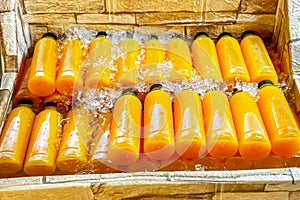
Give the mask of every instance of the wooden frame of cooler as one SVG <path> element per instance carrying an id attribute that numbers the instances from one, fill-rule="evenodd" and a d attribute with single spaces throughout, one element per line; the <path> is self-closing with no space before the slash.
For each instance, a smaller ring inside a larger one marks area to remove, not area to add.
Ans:
<path id="1" fill-rule="evenodd" d="M 199 171 L 153 172 L 122 173 L 102 174 L 74 175 L 65 175 L 7 178 L 0 179 L 0 199 L 12 199 L 25 198 L 29 196 L 33 199 L 49 199 L 53 198 L 58 199 L 117 199 L 121 198 L 136 199 L 147 199 L 162 198 L 166 199 L 177 198 L 181 199 L 188 198 L 215 199 L 223 198 L 225 199 L 232 198 L 240 199 L 247 198 L 250 194 L 259 199 L 298 199 L 300 195 L 300 168 L 278 168 L 274 169 L 243 170 L 229 171 Z M 275 26 L 272 41 L 278 52 L 285 73 L 289 74 L 288 85 L 292 89 L 289 96 L 295 100 L 298 114 L 300 110 L 300 36 L 299 19 L 300 3 L 296 0 L 279 0 L 277 9 Z M 7 113 L 11 108 L 11 96 L 18 76 L 17 72 L 6 72 L 2 74 L 2 84 L 0 90 L 0 129 L 3 125 L 3 122 Z M 24 48 L 20 48 L 18 56 L 16 60 L 18 66 L 21 63 L 25 52 Z M 23 21 L 17 20 L 17 26 L 23 30 L 22 25 Z M 1 60 L 7 59 L 1 53 Z"/>

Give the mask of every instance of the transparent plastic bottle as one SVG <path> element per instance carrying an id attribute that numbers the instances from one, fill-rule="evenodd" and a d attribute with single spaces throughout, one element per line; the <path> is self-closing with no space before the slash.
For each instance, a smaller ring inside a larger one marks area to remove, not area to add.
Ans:
<path id="1" fill-rule="evenodd" d="M 15 108 L 9 113 L 4 126 L 0 139 L 0 174 L 13 174 L 18 172 L 22 169 L 27 147 L 29 142 L 31 131 L 35 117 L 35 115 L 31 108 L 33 104 L 31 100 L 20 100 Z"/>
<path id="2" fill-rule="evenodd" d="M 113 112 L 113 116 L 109 138 L 110 142 L 108 146 L 108 157 L 114 165 L 131 165 L 136 163 L 139 157 L 140 150 L 141 128 L 142 106 L 141 101 L 137 98 L 137 93 L 133 88 L 129 88 L 122 91 L 122 96 L 117 99 L 114 108 Z"/>
<path id="3" fill-rule="evenodd" d="M 194 68 L 197 70 L 203 79 L 209 78 L 213 78 L 219 80 L 219 81 L 223 81 L 222 76 L 220 69 L 219 62 L 216 49 L 215 44 L 212 39 L 210 39 L 206 32 L 200 32 L 195 35 L 194 40 L 191 47 L 192 59 Z"/>
<path id="4" fill-rule="evenodd" d="M 204 123 L 202 109 L 202 105 L 199 94 L 194 91 L 190 90 L 183 90 L 175 95 L 173 102 L 174 121 L 175 139 L 176 152 L 183 158 L 190 159 L 198 158 L 202 156 L 206 151 L 206 147 Z"/>
<path id="5" fill-rule="evenodd" d="M 283 157 L 291 157 L 295 155 L 300 149 L 300 134 L 299 129 L 293 115 L 291 111 L 288 103 L 282 91 L 278 87 L 274 86 L 272 82 L 268 80 L 264 80 L 259 83 L 259 90 L 257 95 L 259 96 L 258 104 L 265 126 L 270 138 L 272 147 L 272 152 L 276 155 Z"/>
<path id="6" fill-rule="evenodd" d="M 269 80 L 273 82 L 273 84 L 277 84 L 278 82 L 278 77 L 273 64 L 264 43 L 262 39 L 252 31 L 245 31 L 242 35 L 240 45 L 250 76 L 252 82 L 256 82 L 258 83 L 261 81 L 265 80 Z"/>
<path id="7" fill-rule="evenodd" d="M 28 88 L 31 93 L 37 96 L 47 96 L 52 94 L 55 90 L 55 82 L 57 71 L 58 52 L 58 48 L 57 37 L 54 33 L 45 33 L 40 40 L 36 43 L 34 50 L 30 72 L 28 80 Z"/>
<path id="8" fill-rule="evenodd" d="M 62 53 L 62 57 L 59 63 L 59 68 L 56 80 L 56 87 L 57 91 L 63 94 L 70 96 L 73 94 L 74 87 L 78 89 L 83 87 L 83 81 L 80 73 L 81 63 L 83 62 L 84 54 L 83 42 L 81 40 L 77 39 L 75 40 L 68 40 L 64 42 L 63 47 Z"/>
<path id="9" fill-rule="evenodd" d="M 152 160 L 166 160 L 172 156 L 175 152 L 174 133 L 173 121 L 172 110 L 172 104 L 169 94 L 159 88 L 163 86 L 159 84 L 155 84 L 151 86 L 149 93 L 146 96 L 144 103 L 144 153 Z"/>
<path id="10" fill-rule="evenodd" d="M 96 38 L 92 40 L 89 46 L 89 47 L 86 58 L 83 65 L 86 69 L 85 82 L 85 86 L 90 88 L 101 87 L 108 87 L 113 86 L 115 79 L 112 77 L 113 73 L 112 67 L 113 64 L 112 57 L 111 53 L 112 45 L 111 41 L 106 37 L 106 32 L 99 32 L 96 37 Z"/>
<path id="11" fill-rule="evenodd" d="M 236 134 L 231 112 L 229 104 L 227 97 L 223 92 L 219 91 L 208 91 L 204 96 L 202 101 L 203 105 L 204 123 L 206 131 L 206 144 L 208 153 L 213 157 L 218 158 L 228 158 L 233 156 L 237 153 L 238 149 L 238 140 Z"/>
<path id="12" fill-rule="evenodd" d="M 59 169 L 64 172 L 70 173 L 74 173 L 79 172 L 84 169 L 87 165 L 88 161 L 88 151 L 87 146 L 83 143 L 78 131 L 82 129 L 78 127 L 79 123 L 75 123 L 74 120 L 78 120 L 73 116 L 78 112 L 74 111 L 74 110 L 79 108 L 74 108 L 74 109 L 68 112 L 67 117 L 68 121 L 64 126 L 63 131 L 63 135 L 61 144 L 56 161 L 56 164 Z"/>
<path id="13" fill-rule="evenodd" d="M 56 161 L 57 155 L 60 145 L 62 128 L 61 123 L 62 119 L 62 115 L 56 111 L 56 104 L 51 102 L 44 104 L 44 110 L 39 113 L 36 117 L 34 123 L 28 148 L 24 166 L 24 172 L 29 175 L 50 175 L 54 173 L 56 169 Z"/>
<path id="14" fill-rule="evenodd" d="M 234 38 L 232 36 L 230 33 L 225 32 L 221 34 L 220 34 L 217 41 L 216 46 L 219 61 L 220 67 L 222 74 L 223 80 L 234 81 L 238 78 L 243 81 L 248 82 L 250 81 L 250 76 L 247 69 L 238 41 Z"/>
<path id="15" fill-rule="evenodd" d="M 188 80 L 192 77 L 193 73 L 192 61 L 191 58 L 190 49 L 186 42 L 179 36 L 178 37 L 174 37 L 169 40 L 166 45 L 166 59 L 167 61 L 171 61 L 172 65 L 172 69 L 170 77 L 171 82 L 172 81 L 178 81 L 188 79 Z"/>
<path id="16" fill-rule="evenodd" d="M 271 144 L 266 130 L 259 110 L 254 98 L 249 93 L 236 90 L 233 95 L 230 99 L 230 105 L 237 135 L 239 140 L 239 151 L 242 157 L 248 160 L 252 161 L 265 159 L 271 151 Z"/>

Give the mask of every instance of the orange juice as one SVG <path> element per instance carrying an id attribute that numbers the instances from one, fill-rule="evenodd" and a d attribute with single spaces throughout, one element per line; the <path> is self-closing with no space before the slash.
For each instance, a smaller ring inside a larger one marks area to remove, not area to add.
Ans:
<path id="1" fill-rule="evenodd" d="M 167 61 L 171 61 L 172 63 L 172 70 L 170 80 L 175 81 L 186 79 L 190 79 L 191 78 L 193 74 L 193 70 L 190 51 L 189 47 L 186 42 L 182 39 L 178 37 L 174 37 L 170 39 L 166 45 L 166 57 Z"/>
<path id="2" fill-rule="evenodd" d="M 271 144 L 267 133 L 260 113 L 257 105 L 254 98 L 249 93 L 240 91 L 236 91 L 230 100 L 230 105 L 235 126 L 239 142 L 239 151 L 242 157 L 246 158 L 245 159 L 254 161 L 257 160 L 261 160 L 267 157 L 271 150 Z"/>
<path id="3" fill-rule="evenodd" d="M 204 124 L 201 101 L 199 95 L 195 92 L 191 90 L 183 90 L 175 95 L 174 104 L 173 103 L 174 120 L 175 140 L 176 152 L 184 158 L 189 159 L 197 158 L 202 156 L 206 149 L 205 146 L 205 135 Z"/>
<path id="4" fill-rule="evenodd" d="M 197 33 L 192 44 L 191 49 L 193 65 L 194 67 L 201 76 L 204 79 L 209 78 L 213 78 L 222 81 L 222 77 L 220 69 L 219 62 L 215 45 L 212 39 L 209 38 L 207 34 L 203 32 L 198 32 L 200 33 Z"/>
<path id="5" fill-rule="evenodd" d="M 112 44 L 110 40 L 106 37 L 105 38 L 106 34 L 105 32 L 99 32 L 95 39 L 92 40 L 89 46 L 89 47 L 86 58 L 83 65 L 84 66 L 86 67 L 86 73 L 85 86 L 92 88 L 99 87 L 108 87 L 113 85 L 113 82 L 111 66 L 113 62 L 112 63 L 112 58 L 111 54 Z"/>
<path id="6" fill-rule="evenodd" d="M 42 109 L 42 103 L 41 98 L 31 93 L 28 88 L 28 81 L 30 69 L 32 58 L 26 60 L 23 72 L 21 76 L 21 78 L 17 87 L 16 92 L 13 98 L 14 105 L 20 101 L 25 99 L 29 100 L 33 102 L 32 110 L 37 113 L 38 112 Z"/>
<path id="7" fill-rule="evenodd" d="M 258 93 L 259 98 L 258 103 L 259 108 L 267 131 L 269 135 L 271 142 L 272 148 L 272 152 L 276 155 L 283 157 L 290 157 L 296 154 L 300 149 L 300 134 L 299 129 L 295 120 L 292 113 L 288 103 L 284 95 L 281 90 L 277 87 L 273 85 L 272 81 L 263 81 L 258 84 L 260 89 Z"/>
<path id="8" fill-rule="evenodd" d="M 238 150 L 238 140 L 236 134 L 232 117 L 227 97 L 223 92 L 219 91 L 209 91 L 204 95 L 203 102 L 202 100 L 203 105 L 204 123 L 206 131 L 206 144 L 208 153 L 212 156 L 218 158 L 228 158 L 236 154 Z"/>
<path id="9" fill-rule="evenodd" d="M 161 85 L 159 84 L 155 84 L 151 86 L 149 93 L 146 96 L 144 103 L 144 153 L 152 160 L 166 160 L 172 156 L 175 151 L 174 136 L 174 132 L 172 110 L 172 104 L 169 94 L 161 90 L 160 91 Z"/>
<path id="10" fill-rule="evenodd" d="M 37 96 L 47 96 L 52 94 L 55 90 L 56 67 L 58 59 L 58 45 L 56 40 L 57 36 L 51 33 L 46 33 L 36 44 L 34 50 L 28 81 L 28 88 L 31 93 Z"/>
<path id="11" fill-rule="evenodd" d="M 58 154 L 56 162 L 57 167 L 61 170 L 61 171 L 74 173 L 84 169 L 85 166 L 87 166 L 88 158 L 88 153 L 87 148 L 83 143 L 78 133 L 79 130 L 75 124 L 74 119 L 74 114 L 72 109 L 71 111 L 69 111 L 67 115 L 68 121 L 64 126 L 63 131 L 63 136 L 60 148 Z"/>
<path id="12" fill-rule="evenodd" d="M 263 80 L 269 80 L 273 82 L 273 84 L 277 84 L 278 81 L 278 77 L 265 45 L 262 39 L 252 31 L 247 31 L 242 34 L 242 39 L 240 43 L 240 46 L 247 66 L 250 76 L 252 82 L 256 82 L 258 83 Z"/>
<path id="13" fill-rule="evenodd" d="M 157 37 L 154 37 L 144 42 L 143 49 L 144 55 L 143 53 L 143 58 L 141 61 L 141 66 L 146 72 L 144 77 L 144 81 L 147 82 L 151 82 L 158 81 L 166 79 L 166 74 L 163 73 L 159 67 L 160 67 L 161 64 L 162 65 L 165 60 L 165 53 L 163 44 L 158 40 L 157 41 Z M 165 67 L 163 66 L 161 66 L 161 67 Z"/>
<path id="14" fill-rule="evenodd" d="M 127 38 L 119 42 L 118 46 L 120 50 L 120 56 L 117 62 L 118 66 L 118 70 L 116 74 L 116 78 L 118 82 L 125 86 L 128 85 L 132 84 L 136 84 L 138 81 L 137 75 L 138 75 L 137 67 L 137 63 L 136 63 L 141 50 L 140 44 L 135 40 L 131 38 Z"/>
<path id="15" fill-rule="evenodd" d="M 130 165 L 136 163 L 139 157 L 140 147 L 141 129 L 141 125 L 142 105 L 140 100 L 138 99 L 136 91 L 130 88 L 124 90 L 122 96 L 118 98 L 115 104 L 113 113 L 113 117 L 111 125 L 111 129 L 109 137 L 110 142 L 108 148 L 108 157 L 112 164 L 121 165 Z"/>
<path id="16" fill-rule="evenodd" d="M 231 34 L 225 32 L 221 34 L 220 34 L 218 38 L 218 40 L 216 44 L 217 53 L 219 61 L 223 79 L 226 80 L 231 81 L 235 81 L 237 77 L 243 81 L 248 82 L 250 81 L 250 77 L 243 57 L 239 44 L 237 40 L 231 36 Z"/>
<path id="17" fill-rule="evenodd" d="M 68 40 L 64 42 L 63 47 L 62 57 L 59 64 L 59 68 L 56 80 L 56 89 L 62 94 L 64 94 L 70 96 L 73 94 L 74 86 L 82 88 L 83 84 L 82 76 L 81 78 L 79 72 L 81 64 L 83 60 L 84 52 L 83 46 L 83 42 L 78 39 L 76 40 Z"/>
<path id="18" fill-rule="evenodd" d="M 31 108 L 33 103 L 28 100 L 22 100 L 17 103 L 17 107 L 12 110 L 9 114 L 6 120 L 0 139 L 0 174 L 13 174 L 18 172 L 22 169 L 26 151 L 28 144 L 35 115 Z"/>
<path id="19" fill-rule="evenodd" d="M 56 110 L 55 104 L 50 102 L 44 105 L 44 110 L 39 113 L 36 117 L 32 131 L 29 145 L 27 151 L 24 167 L 24 172 L 29 175 L 49 175 L 54 173 L 56 169 L 56 159 L 60 144 L 62 127 L 61 125 L 62 115 L 58 112 Z"/>

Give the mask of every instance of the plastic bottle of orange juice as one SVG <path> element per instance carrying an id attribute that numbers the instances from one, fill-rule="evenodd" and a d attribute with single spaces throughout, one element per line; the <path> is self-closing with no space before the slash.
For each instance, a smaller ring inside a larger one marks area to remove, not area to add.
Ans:
<path id="1" fill-rule="evenodd" d="M 219 91 L 208 91 L 204 96 L 202 101 L 203 105 L 204 123 L 206 131 L 206 144 L 208 153 L 212 156 L 218 158 L 228 158 L 235 155 L 238 150 L 238 140 L 236 134 L 231 112 L 229 104 L 227 97 L 223 92 Z"/>
<path id="2" fill-rule="evenodd" d="M 139 53 L 140 55 L 141 48 L 140 44 L 136 40 L 131 37 L 129 37 L 125 39 L 120 41 L 118 45 L 120 51 L 120 55 L 121 55 L 117 61 L 118 69 L 116 76 L 117 81 L 123 85 L 124 86 L 135 84 L 138 82 L 137 74 L 137 64 Z"/>
<path id="3" fill-rule="evenodd" d="M 137 98 L 137 92 L 131 88 L 129 88 L 124 90 L 121 97 L 117 99 L 114 107 L 113 116 L 109 138 L 108 155 L 109 160 L 114 164 L 119 165 L 130 165 L 136 163 L 139 157 L 140 148 L 141 128 L 142 102 Z"/>
<path id="4" fill-rule="evenodd" d="M 254 98 L 249 93 L 236 90 L 233 95 L 230 99 L 230 105 L 235 126 L 239 142 L 239 151 L 242 157 L 248 160 L 254 161 L 257 160 L 261 160 L 267 157 L 271 150 L 271 144 L 267 133 L 260 113 L 257 105 Z"/>
<path id="5" fill-rule="evenodd" d="M 36 43 L 32 60 L 28 82 L 28 87 L 30 92 L 35 95 L 40 96 L 47 96 L 52 94 L 55 90 L 55 85 L 56 73 L 57 69 L 56 67 L 58 59 L 58 51 L 57 36 L 52 33 L 45 33 L 40 40 Z"/>
<path id="6" fill-rule="evenodd" d="M 259 87 L 260 89 L 258 93 L 259 98 L 258 103 L 259 108 L 267 131 L 271 140 L 272 150 L 273 153 L 279 156 L 286 157 L 290 157 L 296 154 L 300 149 L 300 134 L 299 129 L 291 111 L 287 101 L 283 93 L 278 87 L 274 86 L 272 82 L 268 80 L 264 80 L 259 83 Z"/>
<path id="7" fill-rule="evenodd" d="M 231 81 L 235 81 L 237 77 L 241 79 L 243 81 L 249 82 L 250 81 L 250 77 L 243 57 L 238 41 L 234 38 L 233 38 L 231 34 L 226 32 L 223 32 L 223 33 L 219 35 L 218 40 L 216 44 L 216 46 L 219 62 L 222 74 L 223 79 L 226 80 Z"/>
<path id="8" fill-rule="evenodd" d="M 0 139 L 0 174 L 13 174 L 18 172 L 22 169 L 26 151 L 28 144 L 35 115 L 31 108 L 33 104 L 31 100 L 21 100 L 17 103 L 17 107 L 12 110 L 9 114 L 6 120 Z"/>
<path id="9" fill-rule="evenodd" d="M 44 110 L 39 113 L 36 117 L 32 131 L 29 145 L 27 151 L 24 167 L 24 172 L 29 175 L 49 175 L 54 173 L 56 169 L 56 159 L 60 144 L 62 128 L 61 124 L 62 116 L 59 112 L 56 111 L 56 104 L 51 102 L 44 104 Z"/>
<path id="10" fill-rule="evenodd" d="M 74 115 L 73 110 L 72 110 L 67 113 L 68 122 L 64 125 L 63 132 L 63 136 L 60 148 L 58 154 L 56 162 L 57 167 L 62 171 L 72 173 L 78 172 L 86 167 L 88 162 L 88 151 L 86 146 L 84 145 L 78 132 L 79 129 L 77 127 L 78 123 L 77 122 L 75 126 L 74 117 Z M 73 109 L 77 109 L 79 108 L 75 108 Z"/>
<path id="11" fill-rule="evenodd" d="M 195 35 L 194 40 L 192 44 L 191 49 L 193 65 L 195 68 L 199 73 L 203 79 L 210 78 L 214 78 L 218 80 L 223 81 L 220 69 L 219 62 L 215 45 L 212 39 L 210 39 L 207 33 L 203 32 L 200 32 Z"/>
<path id="12" fill-rule="evenodd" d="M 179 37 L 174 37 L 170 39 L 166 45 L 166 58 L 167 60 L 172 62 L 172 70 L 170 80 L 173 81 L 178 81 L 191 78 L 193 74 L 192 60 L 191 59 L 190 49 L 186 42 L 181 38 Z"/>
<path id="13" fill-rule="evenodd" d="M 159 41 L 157 36 L 153 35 L 152 35 L 150 39 L 145 42 L 144 41 L 143 47 L 144 55 L 143 53 L 143 58 L 141 61 L 142 66 L 146 72 L 144 77 L 144 81 L 147 82 L 155 82 L 166 79 L 167 78 L 163 71 L 159 68 L 163 63 L 165 60 L 165 54 L 164 45 Z"/>
<path id="14" fill-rule="evenodd" d="M 260 81 L 265 80 L 269 80 L 273 82 L 273 84 L 277 84 L 278 80 L 278 77 L 265 45 L 262 39 L 252 31 L 245 31 L 242 35 L 242 41 L 241 39 L 240 45 L 246 64 L 250 75 L 251 81 L 259 83 Z"/>
<path id="15" fill-rule="evenodd" d="M 169 158 L 173 155 L 175 151 L 174 134 L 173 120 L 172 111 L 172 104 L 169 94 L 159 88 L 163 86 L 159 84 L 155 84 L 151 86 L 149 93 L 146 96 L 144 103 L 144 153 L 152 160 L 165 160 Z"/>
<path id="16" fill-rule="evenodd" d="M 111 41 L 106 37 L 106 32 L 99 32 L 96 37 L 96 38 L 92 40 L 89 46 L 89 47 L 86 58 L 83 65 L 86 69 L 85 86 L 92 88 L 99 87 L 108 87 L 113 85 L 112 71 L 111 66 L 113 64 L 112 59 L 111 53 L 112 45 Z"/>
<path id="17" fill-rule="evenodd" d="M 82 88 L 83 84 L 83 82 L 82 78 L 79 73 L 80 67 L 84 57 L 84 52 L 83 43 L 81 40 L 77 39 L 75 40 L 68 40 L 64 42 L 63 47 L 62 57 L 59 64 L 59 68 L 56 80 L 56 89 L 62 94 L 64 94 L 70 96 L 72 95 L 74 88 L 74 84 L 76 88 L 77 87 Z"/>
<path id="18" fill-rule="evenodd" d="M 184 158 L 188 159 L 192 159 L 200 157 L 204 154 L 206 150 L 205 145 L 206 144 L 205 140 L 204 119 L 203 121 L 202 106 L 201 101 L 199 95 L 195 91 L 189 90 L 183 90 L 175 95 L 174 104 L 173 103 L 174 120 L 175 140 L 176 152 Z"/>

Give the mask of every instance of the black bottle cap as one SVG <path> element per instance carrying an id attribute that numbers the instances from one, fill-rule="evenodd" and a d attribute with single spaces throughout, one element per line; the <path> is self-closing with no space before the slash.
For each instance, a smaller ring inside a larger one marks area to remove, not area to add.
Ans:
<path id="1" fill-rule="evenodd" d="M 149 92 L 156 89 L 161 89 L 162 87 L 162 85 L 160 84 L 154 84 L 150 87 Z"/>
<path id="2" fill-rule="evenodd" d="M 158 40 L 158 36 L 156 35 L 150 35 L 150 38 L 148 39 L 154 39 Z"/>
<path id="3" fill-rule="evenodd" d="M 56 40 L 58 39 L 58 35 L 56 33 L 50 32 L 48 32 L 44 34 L 43 33 L 42 38 L 49 37 L 54 38 L 52 39 Z"/>
<path id="4" fill-rule="evenodd" d="M 16 106 L 23 104 L 25 104 L 31 107 L 33 107 L 33 101 L 28 99 L 23 99 L 19 100 L 16 104 Z"/>
<path id="5" fill-rule="evenodd" d="M 43 108 L 50 107 L 48 106 L 57 107 L 57 104 L 54 102 L 46 102 L 43 106 Z"/>
<path id="6" fill-rule="evenodd" d="M 128 38 L 133 38 L 134 32 L 132 31 L 128 31 L 127 30 L 126 35 Z"/>
<path id="7" fill-rule="evenodd" d="M 264 86 L 267 85 L 274 85 L 272 81 L 268 80 L 263 80 L 258 83 L 258 87 L 259 89 Z"/>
<path id="8" fill-rule="evenodd" d="M 242 90 L 238 90 L 237 88 L 234 88 L 232 92 L 232 95 L 236 94 L 240 92 L 242 92 Z"/>
<path id="9" fill-rule="evenodd" d="M 183 39 L 184 38 L 182 34 L 178 33 L 174 33 L 170 34 L 171 38 L 179 38 Z"/>
<path id="10" fill-rule="evenodd" d="M 128 88 L 122 91 L 122 95 L 131 94 L 136 95 L 134 96 L 138 96 L 138 95 L 137 91 L 132 88 Z"/>
<path id="11" fill-rule="evenodd" d="M 205 32 L 199 32 L 194 36 L 193 40 L 195 40 L 200 36 L 204 36 L 209 37 L 209 35 Z"/>
<path id="12" fill-rule="evenodd" d="M 107 35 L 108 34 L 104 31 L 99 31 L 96 36 L 96 37 L 101 36 L 102 36 L 106 37 Z"/>
<path id="13" fill-rule="evenodd" d="M 251 30 L 246 30 L 248 31 L 244 31 L 241 36 L 241 40 L 242 39 L 246 36 L 251 34 L 252 35 L 257 35 L 256 32 L 255 32 Z"/>
<path id="14" fill-rule="evenodd" d="M 233 37 L 232 34 L 231 34 L 227 32 L 224 32 L 222 33 L 218 36 L 217 41 L 221 39 L 222 37 L 227 36 Z"/>

